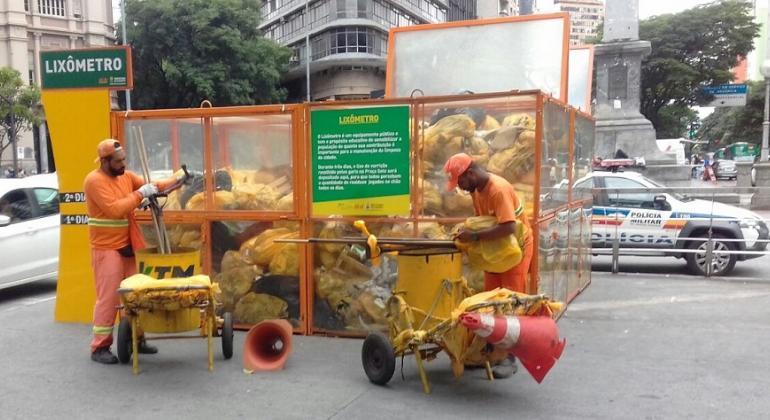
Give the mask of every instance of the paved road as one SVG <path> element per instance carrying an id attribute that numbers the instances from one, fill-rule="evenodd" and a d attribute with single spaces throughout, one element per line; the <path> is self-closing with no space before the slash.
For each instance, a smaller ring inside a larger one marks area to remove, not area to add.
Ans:
<path id="1" fill-rule="evenodd" d="M 404 382 L 398 373 L 387 387 L 376 387 L 367 382 L 360 365 L 360 340 L 313 337 L 294 337 L 295 349 L 284 372 L 248 375 L 241 372 L 240 357 L 244 333 L 236 333 L 236 357 L 226 362 L 218 355 L 214 374 L 206 370 L 204 341 L 193 340 L 159 341 L 160 354 L 142 358 L 142 374 L 133 377 L 129 366 L 100 366 L 87 359 L 90 326 L 53 323 L 53 282 L 0 292 L 0 343 L 4 380 L 0 382 L 0 407 L 3 419 L 38 418 L 87 419 L 91 418 L 148 419 L 183 418 L 199 419 L 242 418 L 287 419 L 301 418 L 368 419 L 531 418 L 535 419 L 702 418 L 726 419 L 765 418 L 770 410 L 770 401 L 767 397 L 770 338 L 770 281 L 747 282 L 679 276 L 627 274 L 614 275 L 596 272 L 591 285 L 573 303 L 558 323 L 569 344 L 562 358 L 541 386 L 524 373 L 509 380 L 489 382 L 476 370 L 457 381 L 453 380 L 445 357 L 428 364 L 434 391 L 430 396 L 423 395 L 412 358 L 404 361 Z"/>

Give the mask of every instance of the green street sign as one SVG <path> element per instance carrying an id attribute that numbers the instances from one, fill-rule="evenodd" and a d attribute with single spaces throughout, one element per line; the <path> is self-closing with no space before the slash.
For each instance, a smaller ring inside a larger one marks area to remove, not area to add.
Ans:
<path id="1" fill-rule="evenodd" d="M 133 85 L 131 55 L 131 48 L 123 45 L 114 47 L 68 50 L 44 51 L 40 53 L 42 89 L 79 89 L 84 88 L 131 89 Z"/>

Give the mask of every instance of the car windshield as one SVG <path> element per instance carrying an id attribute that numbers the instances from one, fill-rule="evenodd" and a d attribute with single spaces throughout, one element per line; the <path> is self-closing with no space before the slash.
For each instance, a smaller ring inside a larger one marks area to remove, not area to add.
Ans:
<path id="1" fill-rule="evenodd" d="M 687 202 L 689 201 L 693 201 L 694 199 L 685 194 L 678 193 L 672 192 L 666 192 L 675 198 L 681 201 Z M 648 182 L 654 186 L 658 188 L 667 188 L 667 187 L 651 179 L 645 177 L 644 179 Z"/>

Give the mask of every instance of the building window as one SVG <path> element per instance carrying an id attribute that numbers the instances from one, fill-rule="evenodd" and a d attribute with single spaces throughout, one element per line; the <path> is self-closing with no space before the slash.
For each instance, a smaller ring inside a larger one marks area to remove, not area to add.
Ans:
<path id="1" fill-rule="evenodd" d="M 38 9 L 39 13 L 43 15 L 65 17 L 65 6 L 66 0 L 38 0 Z"/>
<path id="2" fill-rule="evenodd" d="M 29 8 L 29 0 L 24 0 L 24 6 L 25 12 L 29 12 L 30 11 Z"/>

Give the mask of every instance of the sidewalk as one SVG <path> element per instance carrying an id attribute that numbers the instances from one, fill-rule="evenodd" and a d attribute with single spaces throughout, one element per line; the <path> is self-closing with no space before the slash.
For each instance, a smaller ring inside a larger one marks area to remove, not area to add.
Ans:
<path id="1" fill-rule="evenodd" d="M 3 356 L 4 380 L 0 382 L 0 407 L 4 419 L 56 418 L 61 419 L 166 419 L 171 418 L 210 419 L 250 418 L 267 419 L 414 419 L 523 418 L 527 419 L 710 418 L 762 418 L 769 412 L 770 328 L 770 282 L 741 283 L 703 278 L 594 274 L 593 282 L 559 321 L 562 336 L 568 340 L 564 355 L 540 386 L 522 368 L 512 379 L 488 382 L 481 371 L 470 371 L 458 381 L 453 380 L 445 355 L 427 365 L 434 393 L 424 396 L 412 357 L 405 360 L 402 381 L 398 362 L 395 376 L 386 388 L 368 383 L 360 364 L 361 340 L 294 336 L 294 352 L 283 372 L 243 374 L 240 360 L 245 332 L 237 332 L 234 359 L 222 361 L 218 340 L 214 373 L 207 372 L 205 340 L 158 340 L 159 354 L 141 358 L 142 374 L 133 377 L 130 365 L 104 366 L 91 362 L 87 356 L 90 326 L 53 323 L 54 300 L 7 307 L 0 312 L 0 350 Z"/>

